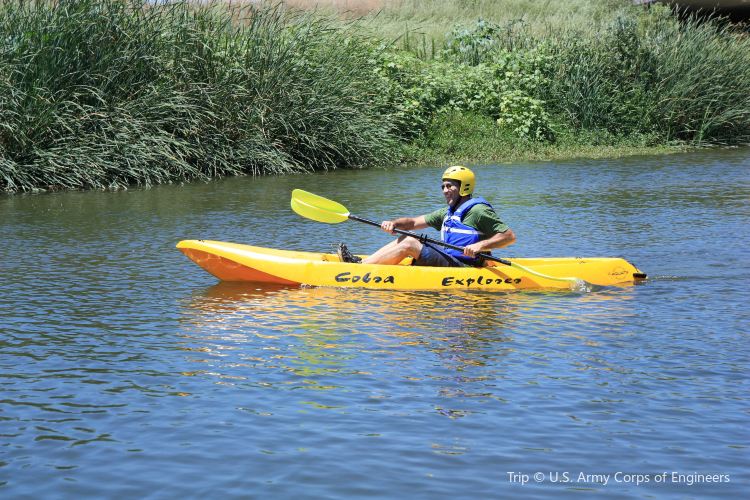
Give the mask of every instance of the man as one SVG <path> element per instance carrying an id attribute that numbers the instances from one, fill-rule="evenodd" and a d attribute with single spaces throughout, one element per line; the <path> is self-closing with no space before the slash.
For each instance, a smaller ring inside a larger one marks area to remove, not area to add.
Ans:
<path id="1" fill-rule="evenodd" d="M 441 231 L 441 237 L 444 242 L 465 247 L 463 252 L 442 247 L 407 236 L 402 236 L 381 248 L 370 256 L 363 260 L 353 255 L 342 242 L 339 246 L 338 253 L 342 262 L 361 262 L 369 264 L 397 264 L 407 257 L 414 258 L 413 265 L 443 267 L 477 266 L 482 264 L 475 254 L 507 246 L 515 242 L 515 236 L 512 230 L 502 222 L 489 203 L 481 197 L 472 198 L 475 182 L 475 174 L 469 169 L 462 166 L 454 166 L 447 169 L 442 175 L 442 190 L 448 206 L 428 214 L 416 217 L 405 217 L 382 222 L 381 229 L 393 235 L 393 229 L 408 230 L 416 230 L 432 227 Z"/>

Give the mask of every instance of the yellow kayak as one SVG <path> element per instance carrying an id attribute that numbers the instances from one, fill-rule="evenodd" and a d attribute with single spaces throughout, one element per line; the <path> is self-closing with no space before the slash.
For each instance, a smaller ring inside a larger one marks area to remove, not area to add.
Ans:
<path id="1" fill-rule="evenodd" d="M 371 265 L 340 262 L 337 255 L 331 254 L 273 249 L 234 243 L 204 240 L 183 240 L 176 245 L 187 257 L 221 281 L 236 282 L 254 282 L 296 285 L 323 286 L 397 290 L 429 290 L 468 289 L 491 290 L 546 289 L 568 289 L 573 278 L 598 286 L 627 285 L 646 278 L 646 275 L 623 258 L 587 258 L 575 257 L 553 258 L 511 258 L 512 267 L 488 261 L 489 266 L 478 268 L 473 267 L 457 268 L 411 266 L 410 258 L 397 265 Z"/>

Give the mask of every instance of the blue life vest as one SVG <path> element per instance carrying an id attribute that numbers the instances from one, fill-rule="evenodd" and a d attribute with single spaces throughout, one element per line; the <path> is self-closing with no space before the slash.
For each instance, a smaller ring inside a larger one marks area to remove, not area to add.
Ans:
<path id="1" fill-rule="evenodd" d="M 441 237 L 444 242 L 454 245 L 463 247 L 480 241 L 484 235 L 476 229 L 463 223 L 463 219 L 472 207 L 479 204 L 483 204 L 493 208 L 486 200 L 480 197 L 475 197 L 466 201 L 454 210 L 450 206 L 443 221 L 441 232 Z M 462 252 L 445 247 L 444 251 L 462 262 L 473 265 L 477 263 L 477 259 L 465 256 Z"/>

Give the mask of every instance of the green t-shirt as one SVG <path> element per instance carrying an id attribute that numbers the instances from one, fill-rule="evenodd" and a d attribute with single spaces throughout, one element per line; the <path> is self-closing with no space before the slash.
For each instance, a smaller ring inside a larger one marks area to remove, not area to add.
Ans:
<path id="1" fill-rule="evenodd" d="M 502 233 L 510 229 L 506 224 L 502 222 L 494 210 L 485 204 L 477 204 L 470 209 L 463 219 L 463 223 L 476 229 L 482 234 L 481 240 L 487 239 L 497 233 Z M 428 225 L 440 231 L 444 219 L 448 211 L 448 207 L 441 208 L 425 215 L 425 219 Z"/>

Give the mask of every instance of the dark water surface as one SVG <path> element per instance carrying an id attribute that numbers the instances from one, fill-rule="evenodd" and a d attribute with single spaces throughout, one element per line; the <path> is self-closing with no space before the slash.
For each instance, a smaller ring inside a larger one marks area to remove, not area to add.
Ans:
<path id="1" fill-rule="evenodd" d="M 647 497 L 741 497 L 750 490 L 750 388 L 747 369 L 750 361 L 750 152 L 746 149 L 620 160 L 477 167 L 480 194 L 489 199 L 519 236 L 505 256 L 625 256 L 652 277 L 644 285 L 591 292 L 469 293 L 396 292 L 265 287 L 219 283 L 173 248 L 180 239 L 201 238 L 316 251 L 345 240 L 355 252 L 371 252 L 390 236 L 357 222 L 329 226 L 302 219 L 289 210 L 290 190 L 299 187 L 342 202 L 356 215 L 377 219 L 424 213 L 441 205 L 440 168 L 349 172 L 256 179 L 238 178 L 209 183 L 117 192 L 92 192 L 0 197 L 0 494 L 3 498 L 65 496 L 145 497 L 450 498 L 586 496 Z"/>

